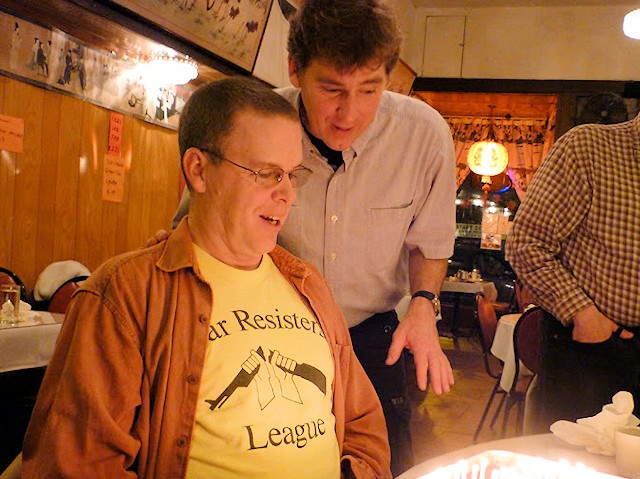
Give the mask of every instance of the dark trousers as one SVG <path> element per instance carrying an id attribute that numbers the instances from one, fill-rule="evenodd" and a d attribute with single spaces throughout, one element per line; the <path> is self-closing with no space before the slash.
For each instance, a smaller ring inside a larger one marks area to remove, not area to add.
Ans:
<path id="1" fill-rule="evenodd" d="M 384 313 L 379 313 L 369 318 L 362 323 L 350 329 L 350 333 L 355 353 L 372 383 L 381 402 L 387 426 L 391 451 L 391 470 L 394 478 L 413 466 L 413 455 L 410 429 L 411 407 L 409 400 L 405 364 L 407 354 L 403 354 L 397 363 L 391 366 L 385 364 L 393 333 L 399 324 L 395 310 Z"/>
<path id="2" fill-rule="evenodd" d="M 542 336 L 542 361 L 540 375 L 540 415 L 537 430 L 546 431 L 553 422 L 562 419 L 572 421 L 599 413 L 604 405 L 611 403 L 612 397 L 619 391 L 628 391 L 634 395 L 635 415 L 640 414 L 640 328 L 630 328 L 636 335 L 631 339 L 624 339 L 614 336 L 601 343 L 588 344 L 572 341 L 572 326 L 565 327 L 555 318 L 547 313 L 543 321 Z"/>

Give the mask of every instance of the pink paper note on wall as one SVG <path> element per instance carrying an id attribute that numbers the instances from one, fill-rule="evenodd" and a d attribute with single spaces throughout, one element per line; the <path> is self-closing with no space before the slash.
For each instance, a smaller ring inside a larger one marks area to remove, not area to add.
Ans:
<path id="1" fill-rule="evenodd" d="M 104 159 L 103 186 L 102 195 L 102 199 L 106 201 L 118 202 L 122 202 L 124 193 L 124 184 L 126 171 L 125 164 L 125 160 L 119 156 L 115 156 L 107 154 Z"/>
<path id="2" fill-rule="evenodd" d="M 1 115 L 0 116 L 0 149 L 21 153 L 23 152 L 24 136 L 24 119 Z"/>

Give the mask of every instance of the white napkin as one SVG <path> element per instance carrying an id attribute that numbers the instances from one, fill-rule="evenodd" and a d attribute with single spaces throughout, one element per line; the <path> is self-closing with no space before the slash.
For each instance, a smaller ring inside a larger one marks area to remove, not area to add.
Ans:
<path id="1" fill-rule="evenodd" d="M 640 423 L 640 419 L 633 415 L 634 403 L 632 394 L 626 391 L 620 391 L 613 396 L 612 403 L 605 405 L 600 413 L 592 417 L 580 418 L 575 423 L 563 420 L 553 423 L 550 427 L 551 432 L 562 440 L 570 444 L 585 447 L 588 452 L 610 456 L 615 456 L 615 431 L 617 427 L 626 425 L 631 426 L 636 426 Z"/>

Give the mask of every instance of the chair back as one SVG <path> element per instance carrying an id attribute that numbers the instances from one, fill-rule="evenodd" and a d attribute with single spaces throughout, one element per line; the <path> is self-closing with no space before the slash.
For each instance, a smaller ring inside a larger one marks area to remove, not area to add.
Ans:
<path id="1" fill-rule="evenodd" d="M 68 280 L 61 285 L 53 294 L 47 306 L 47 311 L 54 313 L 65 313 L 74 292 L 79 289 L 80 285 L 88 276 L 80 276 Z"/>
<path id="2" fill-rule="evenodd" d="M 516 367 L 516 371 L 514 377 L 514 386 L 518 379 L 520 362 L 535 375 L 540 371 L 542 320 L 544 316 L 544 311 L 541 307 L 537 306 L 529 309 L 522 314 L 517 323 L 514 330 L 514 351 Z"/>
<path id="3" fill-rule="evenodd" d="M 482 349 L 485 363 L 485 368 L 490 376 L 496 378 L 501 374 L 492 370 L 489 361 L 491 354 L 490 350 L 495 336 L 498 322 L 497 315 L 491 301 L 484 298 L 482 294 L 478 294 L 476 297 L 477 303 L 477 315 Z"/>
<path id="4" fill-rule="evenodd" d="M 13 285 L 18 285 L 23 286 L 23 284 L 19 277 L 14 273 L 8 269 L 0 267 L 0 285 L 8 284 Z"/>

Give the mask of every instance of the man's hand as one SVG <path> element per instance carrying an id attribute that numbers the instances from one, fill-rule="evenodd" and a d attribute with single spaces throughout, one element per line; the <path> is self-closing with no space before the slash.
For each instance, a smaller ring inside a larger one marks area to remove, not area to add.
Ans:
<path id="1" fill-rule="evenodd" d="M 431 303 L 427 299 L 418 298 L 411 301 L 406 314 L 395 331 L 386 361 L 386 365 L 392 365 L 398 360 L 404 348 L 410 349 L 413 353 L 416 370 L 417 384 L 420 390 L 426 391 L 428 378 L 434 392 L 438 395 L 450 391 L 450 387 L 454 384 L 453 372 L 449 361 L 441 348 L 436 323 L 435 312 Z"/>
<path id="2" fill-rule="evenodd" d="M 574 341 L 584 343 L 596 343 L 603 342 L 609 339 L 619 326 L 608 318 L 592 305 L 578 312 L 573 319 L 574 327 L 572 335 Z M 623 330 L 619 337 L 625 339 L 629 339 L 633 337 L 633 333 L 627 330 Z"/>
<path id="3" fill-rule="evenodd" d="M 161 229 L 156 232 L 155 235 L 147 240 L 145 246 L 148 247 L 152 246 L 161 242 L 165 240 L 169 237 L 171 233 L 165 230 Z"/>

